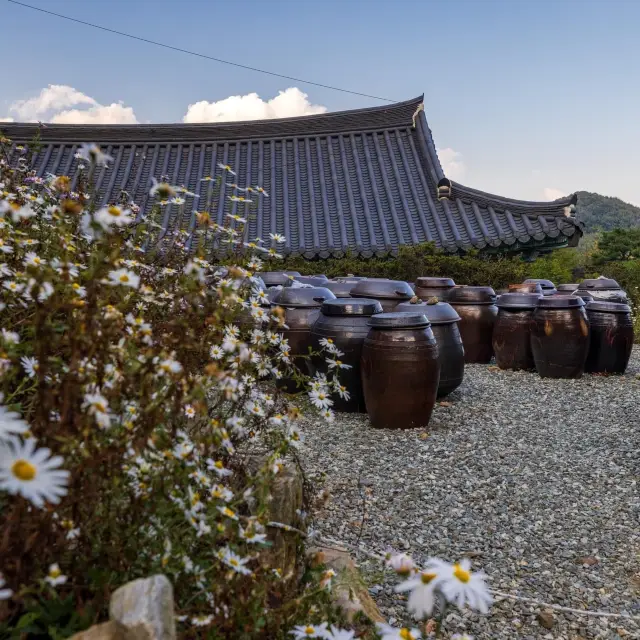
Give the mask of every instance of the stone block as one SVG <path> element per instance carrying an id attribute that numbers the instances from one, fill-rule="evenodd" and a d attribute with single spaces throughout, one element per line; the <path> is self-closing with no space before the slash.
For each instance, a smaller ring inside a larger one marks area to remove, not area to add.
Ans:
<path id="1" fill-rule="evenodd" d="M 73 635 L 69 640 L 151 640 L 149 633 L 144 627 L 137 626 L 134 628 L 130 628 L 116 621 L 111 621 L 101 624 L 95 625 L 86 630 Z"/>
<path id="2" fill-rule="evenodd" d="M 356 614 L 363 614 L 373 622 L 386 623 L 386 619 L 381 614 L 376 604 L 370 595 L 367 587 L 356 565 L 347 551 L 331 547 L 317 546 L 307 551 L 311 556 L 315 557 L 315 561 L 323 564 L 336 572 L 331 593 L 335 604 L 341 608 L 349 621 L 353 621 Z"/>
<path id="3" fill-rule="evenodd" d="M 111 597 L 109 610 L 111 619 L 124 625 L 131 630 L 141 633 L 144 629 L 148 634 L 149 640 L 176 640 L 176 634 L 172 585 L 166 576 L 160 574 L 147 578 L 135 580 L 124 585 L 115 591 Z"/>

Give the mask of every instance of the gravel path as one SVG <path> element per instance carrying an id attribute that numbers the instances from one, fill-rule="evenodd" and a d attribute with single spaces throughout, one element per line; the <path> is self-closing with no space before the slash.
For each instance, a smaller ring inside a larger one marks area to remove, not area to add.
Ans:
<path id="1" fill-rule="evenodd" d="M 544 380 L 531 373 L 504 372 L 482 365 L 467 366 L 464 384 L 435 409 L 428 430 L 373 431 L 364 415 L 340 414 L 334 424 L 307 424 L 303 458 L 307 474 L 331 497 L 319 501 L 312 526 L 322 535 L 354 545 L 361 532 L 360 545 L 382 554 L 389 548 L 409 552 L 418 562 L 434 554 L 449 561 L 467 555 L 489 575 L 491 588 L 567 607 L 640 615 L 640 353 L 636 346 L 625 377 L 586 376 L 580 380 Z M 454 610 L 446 616 L 445 637 L 463 630 L 479 638 L 640 638 L 640 622 L 626 619 L 594 617 L 556 612 L 541 625 L 538 606 L 501 599 L 487 617 Z M 392 590 L 398 579 L 362 553 L 356 557 L 384 617 L 407 622 L 404 599 Z M 363 495 L 367 504 L 362 532 Z"/>

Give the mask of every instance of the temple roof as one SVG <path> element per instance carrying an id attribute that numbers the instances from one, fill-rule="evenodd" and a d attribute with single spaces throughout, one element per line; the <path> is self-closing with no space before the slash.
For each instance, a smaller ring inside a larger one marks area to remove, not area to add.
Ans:
<path id="1" fill-rule="evenodd" d="M 532 202 L 510 199 L 476 190 L 446 179 L 423 111 L 423 97 L 386 106 L 274 120 L 205 124 L 129 125 L 48 125 L 40 130 L 42 147 L 32 163 L 40 177 L 48 173 L 74 175 L 76 170 L 75 153 L 82 142 L 96 142 L 115 159 L 98 177 L 98 194 L 102 203 L 116 202 L 123 188 L 142 206 L 141 216 L 151 208 L 151 177 L 169 176 L 169 180 L 205 197 L 208 185 L 200 178 L 222 175 L 217 163 L 233 166 L 239 185 L 262 185 L 271 196 L 259 198 L 257 207 L 233 204 L 235 212 L 249 215 L 247 238 L 267 237 L 270 232 L 286 235 L 284 253 L 312 258 L 344 255 L 347 251 L 364 256 L 396 254 L 400 246 L 431 241 L 447 251 L 491 248 L 524 250 L 542 245 L 561 245 L 582 235 L 581 227 L 573 214 L 576 195 L 549 202 Z M 178 219 L 175 205 L 169 205 L 162 219 L 165 234 L 181 229 L 191 231 L 195 224 L 195 212 Z M 31 141 L 39 125 L 3 123 L 0 128 L 17 144 Z M 226 197 L 232 193 L 223 178 L 215 217 L 222 224 Z"/>

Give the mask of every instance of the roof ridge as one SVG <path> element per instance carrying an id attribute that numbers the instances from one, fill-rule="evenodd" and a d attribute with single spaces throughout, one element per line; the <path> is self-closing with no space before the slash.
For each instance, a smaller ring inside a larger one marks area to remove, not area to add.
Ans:
<path id="1" fill-rule="evenodd" d="M 207 123 L 117 124 L 88 125 L 84 124 L 45 124 L 40 132 L 43 142 L 133 142 L 139 140 L 165 142 L 231 140 L 274 137 L 287 137 L 320 134 L 349 130 L 382 128 L 412 125 L 413 112 L 424 99 L 423 95 L 412 99 L 392 104 L 285 118 Z M 32 137 L 40 127 L 40 123 L 1 123 L 0 129 L 15 139 L 24 140 Z"/>

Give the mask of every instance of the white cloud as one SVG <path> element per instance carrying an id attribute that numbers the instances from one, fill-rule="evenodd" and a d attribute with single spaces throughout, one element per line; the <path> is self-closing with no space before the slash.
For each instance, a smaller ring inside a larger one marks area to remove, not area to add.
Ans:
<path id="1" fill-rule="evenodd" d="M 567 195 L 564 191 L 554 188 L 548 187 L 543 188 L 543 199 L 550 201 L 565 197 Z"/>
<path id="2" fill-rule="evenodd" d="M 464 176 L 466 170 L 466 166 L 462 160 L 462 154 L 450 148 L 436 149 L 445 175 L 448 178 L 458 180 Z"/>
<path id="3" fill-rule="evenodd" d="M 209 122 L 220 122 L 282 118 L 326 113 L 327 107 L 310 103 L 308 96 L 296 87 L 290 87 L 271 99 L 266 101 L 259 97 L 258 93 L 252 93 L 242 96 L 231 96 L 216 102 L 199 101 L 189 106 L 183 119 L 184 123 Z"/>
<path id="4" fill-rule="evenodd" d="M 93 98 L 68 85 L 52 85 L 42 89 L 38 95 L 24 100 L 17 100 L 10 105 L 9 111 L 14 117 L 2 118 L 1 121 L 23 121 L 30 122 L 41 121 L 62 124 L 134 124 L 138 122 L 132 107 L 126 107 L 120 102 L 109 105 L 102 105 Z M 83 109 L 77 108 L 82 106 L 88 107 Z"/>
<path id="5" fill-rule="evenodd" d="M 122 102 L 107 105 L 98 105 L 85 110 L 74 109 L 63 111 L 54 115 L 51 120 L 52 123 L 59 124 L 137 124 L 138 122 L 133 110 L 131 107 L 125 107 Z"/>

